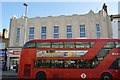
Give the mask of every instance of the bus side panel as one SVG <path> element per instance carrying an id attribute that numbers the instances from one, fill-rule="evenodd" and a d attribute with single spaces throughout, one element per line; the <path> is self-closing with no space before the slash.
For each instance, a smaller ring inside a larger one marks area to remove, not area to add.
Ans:
<path id="1" fill-rule="evenodd" d="M 39 69 L 34 69 L 33 73 L 34 72 L 36 73 L 31 75 L 34 76 L 35 79 L 37 72 L 42 71 L 46 73 L 47 78 L 68 78 L 69 79 L 70 78 L 78 79 L 82 78 L 80 79 L 84 78 L 91 79 L 89 78 L 94 78 L 98 79 L 100 75 L 100 73 L 95 70 L 91 69 L 41 69 L 37 70 Z"/>

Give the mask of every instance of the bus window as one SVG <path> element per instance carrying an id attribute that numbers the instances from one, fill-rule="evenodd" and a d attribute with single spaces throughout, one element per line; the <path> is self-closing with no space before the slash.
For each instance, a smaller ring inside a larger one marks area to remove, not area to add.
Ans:
<path id="1" fill-rule="evenodd" d="M 42 67 L 46 68 L 50 68 L 50 60 L 44 60 L 44 66 Z"/>
<path id="2" fill-rule="evenodd" d="M 22 47 L 25 48 L 35 48 L 35 42 L 28 42 Z"/>
<path id="3" fill-rule="evenodd" d="M 109 42 L 103 47 L 106 48 L 114 48 L 115 46 L 114 42 Z"/>
<path id="4" fill-rule="evenodd" d="M 51 68 L 57 68 L 58 60 L 51 60 Z"/>
<path id="5" fill-rule="evenodd" d="M 92 47 L 95 43 L 96 42 L 90 42 L 90 46 Z"/>
<path id="6" fill-rule="evenodd" d="M 64 68 L 68 68 L 68 60 L 64 60 L 63 64 L 64 66 Z"/>
<path id="7" fill-rule="evenodd" d="M 37 42 L 36 45 L 37 48 L 50 48 L 50 42 L 40 42 L 42 43 Z"/>
<path id="8" fill-rule="evenodd" d="M 120 57 L 118 60 L 118 66 L 120 70 Z"/>
<path id="9" fill-rule="evenodd" d="M 109 68 L 112 69 L 120 69 L 120 58 L 119 58 L 115 60 Z"/>
<path id="10" fill-rule="evenodd" d="M 63 48 L 63 42 L 53 42 L 51 43 L 52 47 L 53 48 Z"/>
<path id="11" fill-rule="evenodd" d="M 34 67 L 37 68 L 43 67 L 43 61 L 41 60 L 35 60 L 34 63 Z"/>
<path id="12" fill-rule="evenodd" d="M 58 60 L 57 64 L 57 68 L 63 68 L 63 60 Z"/>
<path id="13" fill-rule="evenodd" d="M 116 46 L 116 48 L 120 48 L 120 42 L 115 42 Z"/>
<path id="14" fill-rule="evenodd" d="M 75 46 L 74 42 L 64 42 L 64 48 L 75 48 Z"/>
<path id="15" fill-rule="evenodd" d="M 76 48 L 89 48 L 93 46 L 94 42 L 76 42 Z"/>
<path id="16" fill-rule="evenodd" d="M 91 60 L 35 60 L 34 63 L 34 68 L 76 68 L 85 69 L 89 69 L 97 67 L 98 63 L 99 65 L 99 60 L 96 59 L 98 58 L 95 58 Z"/>
<path id="17" fill-rule="evenodd" d="M 99 53 L 97 54 L 98 60 L 102 60 L 109 52 L 111 49 L 103 49 L 105 48 L 101 49 Z"/>

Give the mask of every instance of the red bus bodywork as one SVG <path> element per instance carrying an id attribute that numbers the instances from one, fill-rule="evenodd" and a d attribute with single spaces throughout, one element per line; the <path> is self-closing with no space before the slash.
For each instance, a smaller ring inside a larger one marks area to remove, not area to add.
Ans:
<path id="1" fill-rule="evenodd" d="M 97 66 L 97 67 L 89 69 L 87 67 L 87 69 L 69 68 L 38 68 L 34 68 L 34 61 L 37 60 L 92 60 L 105 45 L 109 42 L 120 42 L 120 39 L 44 39 L 46 40 L 41 39 L 39 40 L 32 40 L 28 42 L 32 42 L 64 42 L 95 42 L 93 46 L 90 48 L 23 48 L 21 52 L 20 59 L 19 67 L 18 72 L 18 77 L 21 78 L 36 78 L 36 74 L 41 71 L 45 73 L 47 79 L 52 78 L 62 78 L 67 79 L 71 78 L 80 79 L 84 78 L 89 79 L 100 79 L 101 77 L 104 73 L 108 73 L 111 74 L 113 79 L 118 80 L 116 79 L 120 80 L 120 69 L 109 69 L 110 65 L 118 58 L 120 58 L 120 48 L 112 48 L 109 52 L 104 58 Z M 36 51 L 39 50 L 71 50 L 88 50 L 88 52 L 82 57 L 75 57 L 77 58 L 71 57 L 53 57 L 36 57 Z"/>

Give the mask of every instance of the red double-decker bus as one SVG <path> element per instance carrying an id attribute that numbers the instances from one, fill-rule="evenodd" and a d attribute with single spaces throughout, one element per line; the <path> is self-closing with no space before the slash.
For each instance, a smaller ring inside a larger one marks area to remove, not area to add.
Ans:
<path id="1" fill-rule="evenodd" d="M 46 40 L 41 39 L 39 40 L 32 40 L 26 43 L 23 47 L 22 51 L 21 51 L 19 67 L 18 72 L 18 77 L 21 78 L 28 78 L 43 79 L 45 80 L 50 78 L 55 79 L 80 79 L 93 79 L 110 80 L 114 80 L 112 79 L 118 80 L 116 79 L 120 80 L 120 39 L 44 39 Z"/>

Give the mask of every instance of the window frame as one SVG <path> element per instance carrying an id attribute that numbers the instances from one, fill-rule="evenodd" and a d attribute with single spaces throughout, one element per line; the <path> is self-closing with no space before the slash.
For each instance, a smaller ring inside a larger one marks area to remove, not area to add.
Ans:
<path id="1" fill-rule="evenodd" d="M 85 38 L 86 36 L 86 26 L 83 24 L 79 26 L 80 38 Z"/>
<path id="2" fill-rule="evenodd" d="M 68 25 L 66 26 L 67 38 L 72 38 L 72 25 Z"/>
<path id="3" fill-rule="evenodd" d="M 33 40 L 34 39 L 34 35 L 35 29 L 34 27 L 30 27 L 29 30 L 29 40 Z"/>
<path id="4" fill-rule="evenodd" d="M 20 28 L 17 28 L 16 37 L 16 42 L 19 42 L 20 40 Z"/>
<path id="5" fill-rule="evenodd" d="M 47 27 L 46 26 L 43 26 L 41 27 L 41 39 L 46 39 Z M 44 30 L 46 30 L 44 31 Z M 44 29 L 45 28 L 45 29 Z"/>
<path id="6" fill-rule="evenodd" d="M 96 34 L 97 38 L 100 38 L 101 37 L 101 33 L 100 26 L 99 24 L 96 24 Z"/>
<path id="7" fill-rule="evenodd" d="M 53 31 L 53 37 L 55 38 L 59 38 L 59 26 L 55 25 Z"/>

